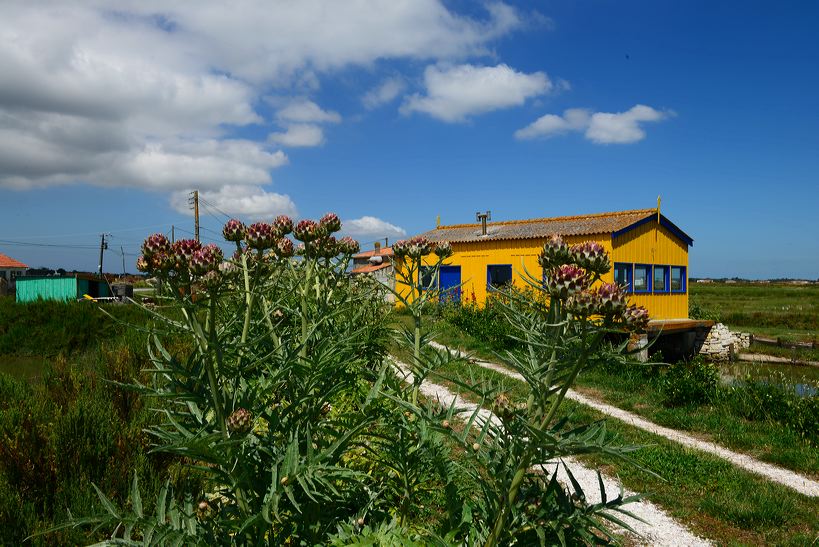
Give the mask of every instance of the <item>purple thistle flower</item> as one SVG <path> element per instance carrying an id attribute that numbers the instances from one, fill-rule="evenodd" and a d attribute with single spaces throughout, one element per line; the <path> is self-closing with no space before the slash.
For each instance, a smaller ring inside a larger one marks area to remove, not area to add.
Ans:
<path id="1" fill-rule="evenodd" d="M 236 219 L 231 219 L 223 226 L 223 236 L 226 241 L 238 242 L 244 239 L 246 227 L 242 222 Z"/>
<path id="2" fill-rule="evenodd" d="M 563 240 L 560 235 L 555 234 L 545 243 L 539 256 L 538 261 L 542 268 L 547 269 L 556 268 L 571 262 L 571 255 L 569 247 Z"/>
<path id="3" fill-rule="evenodd" d="M 405 257 L 407 255 L 409 248 L 408 242 L 405 240 L 400 240 L 394 243 L 392 247 L 393 253 L 396 257 L 401 258 Z"/>
<path id="4" fill-rule="evenodd" d="M 327 213 L 321 218 L 319 222 L 319 226 L 325 235 L 329 235 L 338 231 L 341 229 L 341 222 L 338 216 L 334 213 Z"/>
<path id="5" fill-rule="evenodd" d="M 352 255 L 358 253 L 360 250 L 360 244 L 350 236 L 344 236 L 339 242 L 340 253 L 346 255 Z"/>
<path id="6" fill-rule="evenodd" d="M 546 282 L 546 287 L 548 291 L 553 297 L 564 299 L 573 294 L 587 288 L 588 282 L 588 277 L 585 271 L 575 265 L 565 264 L 552 270 L 548 276 Z"/>
<path id="7" fill-rule="evenodd" d="M 209 244 L 194 252 L 190 260 L 190 270 L 196 275 L 204 275 L 208 272 L 217 270 L 224 257 L 221 249 L 216 244 Z"/>
<path id="8" fill-rule="evenodd" d="M 275 251 L 278 257 L 283 258 L 288 258 L 293 256 L 295 251 L 293 243 L 289 238 L 283 237 L 276 243 Z"/>
<path id="9" fill-rule="evenodd" d="M 288 216 L 284 215 L 280 215 L 274 220 L 273 225 L 274 232 L 276 236 L 280 238 L 291 233 L 293 230 L 293 223 L 292 219 Z"/>
<path id="10" fill-rule="evenodd" d="M 251 428 L 253 416 L 249 411 L 243 408 L 237 408 L 226 420 L 226 427 L 230 432 L 239 434 L 248 432 Z"/>
<path id="11" fill-rule="evenodd" d="M 171 245 L 166 236 L 160 233 L 156 233 L 147 237 L 144 241 L 142 248 L 143 255 L 147 258 L 149 258 L 154 255 L 162 252 L 167 253 L 171 253 Z"/>
<path id="12" fill-rule="evenodd" d="M 183 239 L 175 242 L 172 246 L 173 254 L 175 258 L 177 268 L 183 268 L 187 267 L 190 260 L 195 252 L 201 249 L 201 244 L 194 239 Z"/>
<path id="13" fill-rule="evenodd" d="M 150 267 L 150 263 L 148 259 L 144 256 L 138 256 L 136 263 L 136 267 L 138 271 L 143 272 L 149 272 L 151 268 Z"/>
<path id="14" fill-rule="evenodd" d="M 589 241 L 574 245 L 570 249 L 572 263 L 573 262 L 589 272 L 601 275 L 607 273 L 611 268 L 607 253 L 600 243 L 593 241 Z"/>
<path id="15" fill-rule="evenodd" d="M 441 259 L 447 258 L 453 254 L 453 251 L 450 243 L 446 241 L 440 241 L 435 246 L 434 253 Z"/>
<path id="16" fill-rule="evenodd" d="M 267 249 L 272 247 L 274 243 L 273 227 L 269 224 L 264 222 L 257 222 L 250 225 L 246 231 L 245 240 L 248 246 L 254 249 L 261 250 Z"/>
<path id="17" fill-rule="evenodd" d="M 637 306 L 633 305 L 628 306 L 623 313 L 623 318 L 627 328 L 635 332 L 644 330 L 647 326 L 649 321 L 649 315 L 647 309 L 641 306 Z"/>
<path id="18" fill-rule="evenodd" d="M 318 223 L 308 219 L 304 219 L 299 222 L 294 229 L 293 234 L 296 239 L 305 243 L 315 240 L 319 235 Z"/>

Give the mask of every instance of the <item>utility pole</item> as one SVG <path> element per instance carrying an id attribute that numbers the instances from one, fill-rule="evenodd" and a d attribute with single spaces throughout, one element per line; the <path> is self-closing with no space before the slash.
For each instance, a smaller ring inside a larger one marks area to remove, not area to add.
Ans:
<path id="1" fill-rule="evenodd" d="M 99 277 L 102 277 L 103 271 L 103 262 L 104 252 L 108 247 L 107 243 L 105 238 L 107 234 L 103 233 L 101 235 L 100 251 L 99 264 L 99 269 L 98 273 Z"/>
<path id="2" fill-rule="evenodd" d="M 175 227 L 176 226 L 172 225 L 171 238 L 171 243 L 174 243 L 175 241 Z"/>
<path id="3" fill-rule="evenodd" d="M 195 190 L 191 192 L 191 196 L 189 199 L 189 203 L 192 207 L 194 211 L 195 223 L 195 238 L 197 242 L 200 240 L 199 233 L 199 190 Z"/>
<path id="4" fill-rule="evenodd" d="M 125 255 L 124 250 L 122 244 L 121 246 L 122 265 L 123 277 L 126 273 L 125 262 Z"/>

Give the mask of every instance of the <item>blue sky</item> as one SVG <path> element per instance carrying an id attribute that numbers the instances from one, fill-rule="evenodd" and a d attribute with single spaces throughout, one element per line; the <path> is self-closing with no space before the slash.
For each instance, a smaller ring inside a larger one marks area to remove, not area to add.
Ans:
<path id="1" fill-rule="evenodd" d="M 198 187 L 209 205 L 203 208 L 203 238 L 216 237 L 225 212 L 251 221 L 282 213 L 311 218 L 333 210 L 345 220 L 348 231 L 368 246 L 379 237 L 397 238 L 432 228 L 438 214 L 444 223 L 473 222 L 475 211 L 491 209 L 495 220 L 563 215 L 653 207 L 661 194 L 663 212 L 696 240 L 690 254 L 690 276 L 819 277 L 819 100 L 819 5 L 814 3 L 710 2 L 477 2 L 425 0 L 343 3 L 315 0 L 287 3 L 248 0 L 227 10 L 218 3 L 121 2 L 114 13 L 103 3 L 4 3 L 0 33 L 0 251 L 34 266 L 95 269 L 100 231 L 112 234 L 105 269 L 121 271 L 121 245 L 131 272 L 141 238 L 153 231 L 192 232 L 192 218 L 185 208 L 185 192 Z"/>

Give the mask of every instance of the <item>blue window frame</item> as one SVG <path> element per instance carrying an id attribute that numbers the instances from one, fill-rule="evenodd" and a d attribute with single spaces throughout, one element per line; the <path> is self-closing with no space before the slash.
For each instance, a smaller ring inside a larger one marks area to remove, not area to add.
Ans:
<path id="1" fill-rule="evenodd" d="M 686 266 L 670 266 L 670 289 L 672 293 L 686 293 L 687 289 L 687 283 Z"/>
<path id="2" fill-rule="evenodd" d="M 630 293 L 633 291 L 633 264 L 629 263 L 614 263 L 614 280 L 616 284 L 626 287 L 626 291 Z"/>
<path id="3" fill-rule="evenodd" d="M 663 265 L 655 265 L 653 273 L 653 293 L 669 293 L 669 266 Z"/>
<path id="4" fill-rule="evenodd" d="M 512 264 L 504 264 L 502 265 L 487 265 L 487 288 L 499 288 L 509 284 L 512 282 Z"/>
<path id="5" fill-rule="evenodd" d="M 634 293 L 650 293 L 652 289 L 652 266 L 647 264 L 635 264 L 633 270 L 633 276 L 632 280 Z"/>

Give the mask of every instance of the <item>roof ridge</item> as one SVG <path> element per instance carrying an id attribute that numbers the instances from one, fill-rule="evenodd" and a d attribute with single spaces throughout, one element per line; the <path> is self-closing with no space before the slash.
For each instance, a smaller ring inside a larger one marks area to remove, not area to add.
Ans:
<path id="1" fill-rule="evenodd" d="M 514 224 L 528 224 L 547 221 L 570 220 L 617 216 L 621 216 L 646 213 L 644 214 L 656 213 L 657 209 L 651 208 L 647 209 L 641 209 L 621 211 L 576 215 L 553 217 L 545 217 L 530 219 L 500 221 L 492 222 L 488 222 L 486 226 L 502 226 Z M 464 224 L 443 225 L 436 227 L 436 230 L 475 227 L 480 227 L 481 223 L 462 223 Z"/>

